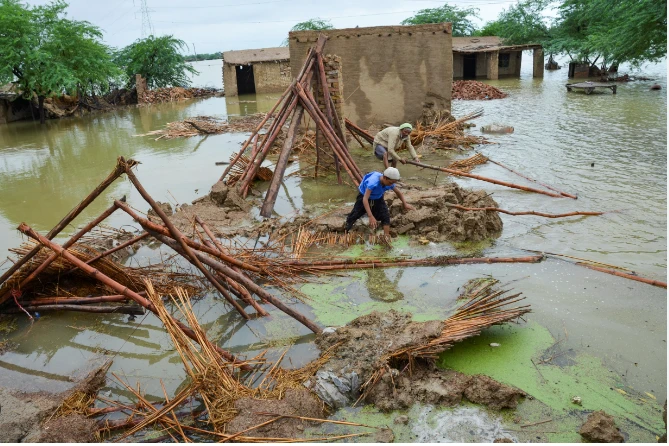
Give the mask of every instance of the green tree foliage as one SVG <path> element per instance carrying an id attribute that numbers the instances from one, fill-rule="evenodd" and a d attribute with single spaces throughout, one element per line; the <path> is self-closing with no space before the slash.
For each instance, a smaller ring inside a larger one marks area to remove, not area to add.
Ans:
<path id="1" fill-rule="evenodd" d="M 186 63 L 185 58 L 180 52 L 185 46 L 185 42 L 170 35 L 160 37 L 150 36 L 144 39 L 140 39 L 129 45 L 118 52 L 115 58 L 116 62 L 122 67 L 128 78 L 128 85 L 132 87 L 135 83 L 135 74 L 141 74 L 147 81 L 147 86 L 151 88 L 170 87 L 174 86 L 187 87 L 190 83 L 190 79 L 187 73 L 195 74 L 199 73 L 193 67 Z"/>
<path id="2" fill-rule="evenodd" d="M 608 64 L 626 62 L 638 65 L 646 61 L 658 61 L 667 55 L 667 0 L 619 0 L 615 2 L 603 0 L 564 0 L 558 6 L 559 15 L 554 25 L 555 47 L 578 60 L 593 62 L 598 59 L 604 67 Z"/>
<path id="3" fill-rule="evenodd" d="M 291 28 L 290 31 L 317 31 L 334 29 L 334 28 L 330 21 L 318 18 L 313 18 L 306 21 L 298 23 Z M 281 46 L 288 46 L 289 43 L 287 38 L 282 42 Z"/>
<path id="4" fill-rule="evenodd" d="M 505 44 L 509 45 L 535 43 L 546 45 L 551 37 L 547 19 L 543 13 L 547 2 L 534 0 L 525 0 L 517 3 L 502 12 L 496 21 L 494 27 L 498 34 L 503 40 Z"/>
<path id="5" fill-rule="evenodd" d="M 70 91 L 100 91 L 108 88 L 111 81 L 117 78 L 120 72 L 112 62 L 110 49 L 101 42 L 101 30 L 87 22 L 70 20 L 64 17 L 67 4 L 61 1 L 55 1 L 44 6 L 32 7 L 22 4 L 17 0 L 0 0 L 0 83 L 16 82 L 26 98 L 37 96 L 41 122 L 44 122 L 44 99 Z"/>
<path id="6" fill-rule="evenodd" d="M 492 21 L 486 23 L 483 27 L 476 31 L 473 35 L 476 36 L 501 36 L 502 32 L 501 27 L 501 23 L 498 20 Z"/>
<path id="7" fill-rule="evenodd" d="M 506 44 L 540 43 L 549 55 L 563 54 L 575 61 L 601 64 L 602 70 L 610 65 L 625 62 L 638 65 L 646 61 L 658 61 L 666 56 L 667 48 L 667 0 L 618 0 L 614 2 L 607 0 L 523 0 L 504 11 L 494 23 L 490 24 Z M 549 8 L 557 11 L 557 17 L 551 20 L 544 14 Z"/>
<path id="8" fill-rule="evenodd" d="M 478 8 L 461 8 L 446 4 L 437 8 L 430 8 L 421 10 L 413 16 L 402 21 L 401 25 L 411 25 L 452 22 L 452 32 L 454 37 L 458 37 L 475 35 L 477 31 L 476 25 L 472 22 L 471 18 L 480 18 L 478 12 Z"/>

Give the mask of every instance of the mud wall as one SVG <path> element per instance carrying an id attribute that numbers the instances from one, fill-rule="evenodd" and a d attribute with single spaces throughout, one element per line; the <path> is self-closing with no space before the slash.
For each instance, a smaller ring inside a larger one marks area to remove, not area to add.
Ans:
<path id="1" fill-rule="evenodd" d="M 290 66 L 288 61 L 271 61 L 273 62 L 255 63 L 253 65 L 254 77 L 256 93 L 264 93 L 283 92 L 289 86 L 291 81 L 290 70 Z"/>
<path id="2" fill-rule="evenodd" d="M 335 54 L 341 57 L 345 100 L 343 110 L 344 116 L 364 127 L 374 123 L 389 123 L 398 124 L 405 121 L 413 121 L 421 115 L 424 103 L 431 103 L 434 107 L 450 110 L 453 61 L 451 23 L 410 26 L 391 26 L 330 30 L 326 32 L 329 38 L 324 50 L 324 54 Z M 313 31 L 289 32 L 289 43 L 291 67 L 293 75 L 297 74 L 303 64 L 309 47 L 315 45 L 319 32 Z"/>
<path id="3" fill-rule="evenodd" d="M 223 65 L 223 82 L 224 90 L 226 97 L 233 96 L 237 96 L 238 94 L 235 66 L 225 63 Z"/>
<path id="4" fill-rule="evenodd" d="M 508 67 L 499 67 L 498 72 L 499 77 L 520 77 L 520 72 L 522 56 L 522 51 L 513 51 L 509 52 L 500 52 L 500 55 L 505 54 L 510 54 Z"/>

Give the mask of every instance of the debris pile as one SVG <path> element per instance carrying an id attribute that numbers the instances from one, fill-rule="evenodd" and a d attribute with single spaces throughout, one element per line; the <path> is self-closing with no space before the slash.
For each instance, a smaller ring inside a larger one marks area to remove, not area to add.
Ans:
<path id="1" fill-rule="evenodd" d="M 156 130 L 136 136 L 157 136 L 156 140 L 163 139 L 171 139 L 181 137 L 189 137 L 199 135 L 206 135 L 233 132 L 248 132 L 255 128 L 265 115 L 261 114 L 255 114 L 228 121 L 209 116 L 198 116 L 186 118 L 182 121 L 169 122 L 164 129 Z"/>
<path id="2" fill-rule="evenodd" d="M 497 88 L 479 81 L 467 80 L 459 80 L 453 82 L 452 89 L 452 99 L 469 100 L 489 100 L 506 98 L 508 94 Z"/>
<path id="3" fill-rule="evenodd" d="M 470 148 L 474 145 L 490 143 L 485 138 L 465 133 L 464 129 L 467 127 L 467 122 L 483 115 L 483 109 L 471 113 L 459 119 L 455 119 L 449 114 L 439 114 L 435 115 L 435 120 L 426 123 L 425 120 L 419 120 L 416 124 L 411 134 L 411 139 L 412 145 L 417 146 L 422 145 L 434 149 L 438 149 L 451 150 L 462 147 Z M 345 123 L 347 129 L 362 146 L 361 138 L 371 144 L 373 144 L 374 137 L 371 133 L 364 130 L 346 118 Z M 407 150 L 402 147 L 400 150 Z"/>
<path id="4" fill-rule="evenodd" d="M 138 99 L 139 104 L 149 104 L 165 102 L 170 102 L 199 97 L 207 97 L 215 95 L 219 92 L 215 89 L 207 88 L 193 88 L 171 87 L 167 87 L 150 90 L 146 90 Z"/>

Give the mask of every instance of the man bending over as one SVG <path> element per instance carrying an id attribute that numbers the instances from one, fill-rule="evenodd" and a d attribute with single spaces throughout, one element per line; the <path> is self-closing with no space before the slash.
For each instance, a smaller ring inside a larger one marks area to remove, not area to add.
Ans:
<path id="1" fill-rule="evenodd" d="M 384 234 L 388 239 L 390 235 L 390 215 L 388 207 L 384 199 L 384 193 L 388 190 L 393 190 L 400 199 L 405 210 L 411 210 L 416 209 L 411 205 L 406 203 L 404 195 L 395 185 L 400 179 L 400 173 L 395 167 L 388 167 L 383 173 L 379 172 L 371 172 L 365 175 L 362 180 L 359 187 L 359 192 L 354 207 L 347 217 L 346 222 L 345 231 L 349 232 L 357 220 L 366 214 L 369 219 L 369 225 L 372 230 L 376 229 L 379 221 L 383 227 Z"/>

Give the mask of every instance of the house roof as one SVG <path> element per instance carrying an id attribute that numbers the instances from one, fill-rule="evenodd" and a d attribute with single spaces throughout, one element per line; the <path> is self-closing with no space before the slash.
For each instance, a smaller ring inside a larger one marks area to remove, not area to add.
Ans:
<path id="1" fill-rule="evenodd" d="M 289 47 L 276 47 L 274 48 L 270 48 L 254 49 L 234 51 L 228 51 L 223 53 L 223 57 L 224 63 L 235 65 L 242 65 L 252 63 L 285 60 L 290 60 Z"/>
<path id="2" fill-rule="evenodd" d="M 538 48 L 542 48 L 541 44 L 508 45 L 503 45 L 501 39 L 496 36 L 487 36 L 483 37 L 452 37 L 452 51 L 462 53 L 488 52 L 502 50 L 518 50 Z"/>

